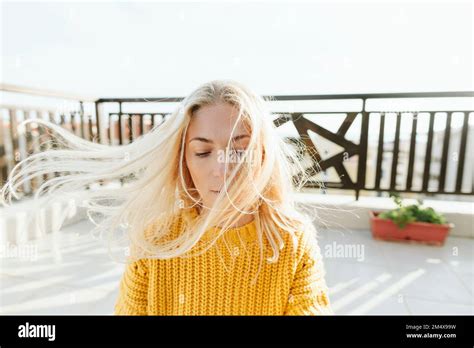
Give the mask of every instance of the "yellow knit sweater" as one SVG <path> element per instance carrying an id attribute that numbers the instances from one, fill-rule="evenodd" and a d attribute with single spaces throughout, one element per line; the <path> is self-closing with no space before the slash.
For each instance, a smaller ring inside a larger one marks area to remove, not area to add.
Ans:
<path id="1" fill-rule="evenodd" d="M 328 289 L 324 279 L 325 273 L 319 246 L 315 237 L 303 231 L 296 235 L 296 244 L 292 244 L 292 236 L 288 233 L 284 234 L 284 246 L 276 263 L 267 263 L 266 258 L 272 256 L 272 249 L 263 237 L 263 252 L 261 256 L 255 220 L 240 227 L 231 229 L 218 239 L 217 243 L 204 254 L 186 258 L 179 257 L 165 260 L 150 258 L 144 258 L 126 265 L 119 287 L 119 294 L 115 304 L 115 315 L 308 315 L 333 314 L 328 295 Z M 178 223 L 173 225 L 175 236 L 182 226 L 182 213 L 178 218 Z M 202 241 L 208 240 L 212 234 L 216 232 L 216 228 L 210 228 L 203 237 Z M 256 282 L 252 282 L 258 274 Z"/>

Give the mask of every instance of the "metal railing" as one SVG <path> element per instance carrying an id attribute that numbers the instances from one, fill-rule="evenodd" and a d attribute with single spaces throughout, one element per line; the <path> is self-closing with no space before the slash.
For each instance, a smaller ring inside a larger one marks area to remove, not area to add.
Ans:
<path id="1" fill-rule="evenodd" d="M 388 192 L 392 191 L 430 195 L 441 194 L 474 195 L 472 173 L 466 171 L 466 164 L 473 168 L 472 148 L 468 148 L 468 143 L 473 141 L 473 108 L 458 110 L 448 108 L 419 111 L 387 111 L 367 108 L 367 101 L 379 99 L 395 100 L 417 98 L 443 99 L 450 98 L 474 98 L 474 92 L 403 93 L 371 94 L 270 96 L 271 100 L 288 102 L 332 100 L 351 100 L 360 101 L 360 109 L 347 111 L 323 111 L 313 110 L 293 112 L 273 112 L 275 126 L 281 127 L 290 123 L 297 130 L 297 137 L 287 137 L 296 144 L 305 144 L 297 150 L 301 159 L 305 160 L 307 173 L 316 176 L 333 171 L 336 180 L 328 180 L 318 177 L 306 183 L 306 187 L 319 188 L 325 191 L 330 188 L 355 191 L 357 200 L 361 191 Z M 78 100 L 79 109 L 55 118 L 48 114 L 50 119 L 57 122 L 83 138 L 107 144 L 121 145 L 132 141 L 162 122 L 171 113 L 157 110 L 152 112 L 133 111 L 131 106 L 146 102 L 156 106 L 162 103 L 178 103 L 184 98 L 178 97 L 166 98 L 104 98 L 95 100 L 95 115 L 84 114 L 82 106 L 84 101 Z M 17 122 L 16 116 L 21 108 L 0 107 L 8 112 L 0 120 L 0 166 L 2 182 L 11 167 L 26 155 L 18 147 L 22 136 L 24 144 L 34 144 L 37 136 L 33 128 L 22 135 L 16 133 L 15 126 Z M 324 155 L 311 133 L 338 147 L 338 152 L 329 156 Z M 343 120 L 335 132 L 320 124 L 317 118 L 342 116 Z M 443 132 L 434 132 L 435 119 L 445 119 Z M 422 116 L 426 118 L 428 126 L 425 133 L 419 130 L 418 120 Z M 377 130 L 375 146 L 369 144 L 369 134 Z M 452 121 L 454 117 L 462 120 L 460 128 L 453 128 Z M 402 119 L 408 121 L 409 127 L 402 133 Z M 387 129 L 387 120 L 395 121 L 394 129 Z M 357 136 L 348 137 L 349 128 L 354 131 L 357 126 Z M 409 135 L 409 141 L 402 142 L 401 133 Z M 115 111 L 106 110 L 109 105 L 115 105 Z M 11 132 L 10 140 L 3 137 L 6 132 Z M 27 145 L 35 151 L 42 151 L 36 147 Z M 434 156 L 434 150 L 440 151 L 440 156 Z M 122 110 L 125 103 L 129 111 Z M 14 153 L 7 154 L 7 148 Z M 427 139 L 418 142 L 420 137 Z M 7 141 L 11 142 L 10 146 L 6 146 Z M 393 141 L 386 140 L 393 136 Z"/>
<path id="2" fill-rule="evenodd" d="M 84 112 L 84 103 L 95 103 L 94 99 L 67 94 L 3 84 L 0 87 L 0 91 L 28 96 L 51 98 L 72 102 L 73 108 L 66 110 L 37 106 L 13 105 L 0 105 L 0 185 L 3 186 L 14 166 L 29 155 L 53 148 L 57 148 L 58 144 L 47 130 L 33 122 L 28 124 L 22 129 L 18 129 L 18 124 L 27 119 L 42 119 L 60 125 L 79 137 L 92 141 L 98 141 L 96 115 Z M 25 182 L 21 194 L 28 196 L 34 194 L 35 190 L 46 180 L 51 177 L 61 175 L 57 172 Z"/>
<path id="3" fill-rule="evenodd" d="M 357 111 L 323 112 L 325 111 L 274 112 L 276 126 L 280 127 L 291 121 L 298 133 L 298 137 L 305 145 L 304 153 L 310 157 L 311 163 L 306 170 L 310 175 L 317 175 L 332 168 L 336 171 L 339 181 L 325 181 L 320 179 L 306 182 L 306 187 L 319 188 L 333 188 L 347 190 L 355 190 L 357 200 L 361 191 L 420 193 L 429 195 L 440 194 L 473 195 L 473 179 L 464 175 L 467 151 L 469 123 L 473 121 L 474 108 L 463 110 L 452 110 L 398 111 L 366 110 L 367 100 L 388 99 L 392 100 L 412 98 L 474 98 L 474 92 L 439 92 L 435 93 L 402 93 L 374 94 L 265 96 L 275 101 L 361 100 L 361 108 Z M 168 113 L 123 112 L 123 104 L 144 103 L 180 102 L 183 98 L 173 97 L 171 98 L 109 98 L 96 100 L 96 105 L 111 103 L 118 105 L 118 111 L 107 113 L 105 118 L 109 119 L 108 134 L 109 140 L 114 139 L 114 133 L 120 144 L 133 140 L 134 136 L 138 136 L 166 117 Z M 446 187 L 449 159 L 448 150 L 451 146 L 453 113 L 462 117 L 462 126 L 459 135 L 459 144 L 456 152 L 457 158 L 452 160 L 456 169 L 454 188 L 449 191 Z M 371 120 L 378 118 L 378 136 L 373 185 L 367 183 L 369 127 Z M 439 161 L 440 169 L 432 168 L 434 163 L 432 154 L 435 137 L 434 126 L 436 117 L 446 117 L 442 142 L 441 157 Z M 309 116 L 336 115 L 344 115 L 344 119 L 336 132 L 330 131 L 307 117 Z M 310 136 L 309 131 L 342 148 L 337 154 L 323 159 L 318 146 Z M 417 131 L 419 115 L 427 116 L 429 124 L 421 156 L 416 157 L 417 149 L 420 145 L 416 138 L 421 134 Z M 410 134 L 408 150 L 402 154 L 400 141 L 402 116 L 409 119 L 411 127 L 405 132 Z M 346 137 L 348 130 L 360 120 L 358 143 Z M 349 173 L 346 166 L 356 156 L 355 179 Z M 386 129 L 385 125 L 387 117 L 395 117 L 395 129 Z M 423 161 L 422 172 L 418 178 L 414 169 L 416 162 Z M 405 174 L 399 170 L 404 163 L 400 163 L 401 155 L 406 155 L 407 159 Z M 386 143 L 387 132 L 395 133 L 393 142 Z M 414 187 L 415 178 L 420 180 L 420 188 Z M 463 181 L 471 179 L 464 184 L 468 189 L 463 189 Z M 383 181 L 389 182 L 383 186 Z"/>

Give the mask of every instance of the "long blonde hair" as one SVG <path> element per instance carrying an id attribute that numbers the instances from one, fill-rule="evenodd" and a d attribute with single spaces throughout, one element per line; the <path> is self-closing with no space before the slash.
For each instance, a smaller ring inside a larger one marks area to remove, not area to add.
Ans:
<path id="1" fill-rule="evenodd" d="M 0 192 L 4 205 L 23 183 L 33 177 L 55 172 L 66 173 L 43 182 L 35 194 L 35 199 L 44 196 L 51 200 L 58 199 L 59 195 L 68 196 L 73 195 L 87 211 L 89 219 L 96 225 L 93 231 L 109 241 L 109 247 L 116 242 L 133 245 L 129 259 L 135 260 L 142 257 L 166 259 L 187 255 L 211 226 L 222 226 L 209 247 L 244 214 L 252 214 L 255 220 L 260 251 L 265 241 L 271 248 L 273 256 L 267 261 L 276 262 L 283 247 L 284 233 L 294 234 L 304 229 L 316 232 L 309 216 L 296 208 L 294 193 L 300 190 L 307 179 L 304 170 L 290 144 L 278 135 L 266 100 L 238 82 L 230 80 L 217 80 L 203 84 L 187 96 L 165 122 L 128 144 L 117 146 L 94 143 L 78 137 L 59 126 L 44 120 L 33 120 L 40 125 L 47 127 L 57 136 L 64 148 L 46 151 L 32 155 L 17 164 L 10 174 L 7 182 Z M 185 160 L 185 135 L 192 117 L 198 108 L 220 102 L 228 103 L 238 110 L 237 123 L 241 119 L 251 130 L 248 146 L 241 159 L 226 175 L 226 183 L 209 213 L 186 219 L 182 232 L 172 239 L 161 243 L 155 242 L 168 234 L 180 212 L 194 209 L 202 203 L 192 182 Z M 111 182 L 123 179 L 126 183 L 118 187 L 105 186 L 94 190 L 86 187 L 101 182 Z M 295 174 L 300 174 L 300 181 L 294 182 Z M 27 119 L 21 126 L 32 121 Z M 150 227 L 155 226 L 150 236 Z"/>

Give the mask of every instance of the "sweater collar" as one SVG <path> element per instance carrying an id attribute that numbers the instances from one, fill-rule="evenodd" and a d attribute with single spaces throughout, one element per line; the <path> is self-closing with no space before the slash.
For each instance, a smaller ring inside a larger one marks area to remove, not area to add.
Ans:
<path id="1" fill-rule="evenodd" d="M 256 220 L 254 219 L 246 224 L 226 230 L 224 234 L 220 237 L 225 236 L 226 240 L 233 242 L 239 242 L 240 240 L 249 242 L 256 240 Z M 219 227 L 214 226 L 207 229 L 202 238 L 204 240 L 212 240 L 213 237 L 223 229 Z M 199 217 L 198 208 L 194 207 L 184 212 L 187 213 L 193 218 Z"/>

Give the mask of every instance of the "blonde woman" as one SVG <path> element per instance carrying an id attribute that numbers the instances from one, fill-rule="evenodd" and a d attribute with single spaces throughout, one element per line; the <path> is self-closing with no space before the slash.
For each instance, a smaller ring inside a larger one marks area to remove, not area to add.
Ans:
<path id="1" fill-rule="evenodd" d="M 305 176 L 296 184 L 293 180 L 295 174 L 304 172 L 290 146 L 276 133 L 266 101 L 246 87 L 234 81 L 220 80 L 204 84 L 187 96 L 167 120 L 130 144 L 119 146 L 108 146 L 84 141 L 54 125 L 48 124 L 70 148 L 54 154 L 52 150 L 39 154 L 18 171 L 24 176 L 49 168 L 45 158 L 54 159 L 54 171 L 67 170 L 69 174 L 53 179 L 49 185 L 67 187 L 60 192 L 74 192 L 88 210 L 90 218 L 98 225 L 94 231 L 106 236 L 110 245 L 120 240 L 130 247 L 123 250 L 127 260 L 114 310 L 117 315 L 311 315 L 332 314 L 322 259 L 311 218 L 296 208 L 293 194 L 304 184 Z M 82 189 L 88 184 L 120 178 L 128 180 L 123 186 L 89 190 Z M 1 193 L 13 192 L 19 183 L 19 177 L 13 176 Z"/>

